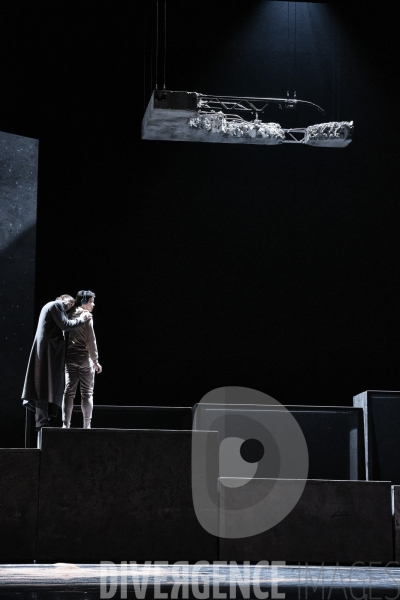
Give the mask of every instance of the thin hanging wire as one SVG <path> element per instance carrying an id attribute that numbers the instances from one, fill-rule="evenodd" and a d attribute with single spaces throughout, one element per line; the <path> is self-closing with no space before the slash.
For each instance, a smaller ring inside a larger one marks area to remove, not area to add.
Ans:
<path id="1" fill-rule="evenodd" d="M 295 2 L 294 25 L 294 63 L 293 92 L 293 98 L 296 98 L 297 94 L 297 2 Z M 294 111 L 293 120 L 294 126 L 297 126 L 297 111 Z"/>
<path id="2" fill-rule="evenodd" d="M 338 121 L 340 120 L 340 116 L 339 112 L 340 106 L 340 68 L 341 48 L 341 31 L 339 31 L 338 46 L 338 68 L 337 95 L 337 117 Z"/>
<path id="3" fill-rule="evenodd" d="M 164 5 L 164 77 L 163 88 L 165 91 L 166 87 L 166 37 L 167 33 L 166 18 L 166 0 L 165 0 Z"/>
<path id="4" fill-rule="evenodd" d="M 287 51 L 288 71 L 288 81 L 287 92 L 289 95 L 290 81 L 290 54 L 291 56 L 290 49 L 290 4 L 288 0 L 287 7 Z"/>
<path id="5" fill-rule="evenodd" d="M 294 95 L 296 95 L 297 85 L 297 2 L 295 2 L 295 6 L 294 27 L 294 79 L 293 83 L 294 87 Z"/>
<path id="6" fill-rule="evenodd" d="M 146 53 L 146 22 L 147 24 L 146 5 L 144 0 L 144 52 L 143 73 L 143 102 L 144 112 L 146 108 Z"/>
<path id="7" fill-rule="evenodd" d="M 335 68 L 336 66 L 335 53 L 336 47 L 335 49 L 336 43 L 336 30 L 335 28 L 333 35 L 333 59 L 332 80 L 332 121 L 335 121 Z"/>
<path id="8" fill-rule="evenodd" d="M 153 25 L 154 27 L 153 20 L 153 14 L 152 5 L 151 4 L 150 15 L 151 28 L 150 35 L 150 87 L 150 92 L 152 95 L 153 91 L 153 40 L 154 32 Z"/>
<path id="9" fill-rule="evenodd" d="M 157 91 L 158 87 L 158 56 L 159 26 L 159 4 L 158 0 L 157 0 L 156 17 L 156 63 L 155 84 L 155 88 Z"/>

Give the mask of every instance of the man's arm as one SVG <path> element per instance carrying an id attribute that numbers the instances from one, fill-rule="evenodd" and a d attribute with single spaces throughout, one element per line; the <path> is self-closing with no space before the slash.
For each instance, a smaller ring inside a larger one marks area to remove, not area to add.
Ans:
<path id="1" fill-rule="evenodd" d="M 98 358 L 98 353 L 96 339 L 93 324 L 93 320 L 90 320 L 86 325 L 86 344 L 89 355 L 93 362 L 97 364 Z"/>
<path id="2" fill-rule="evenodd" d="M 50 313 L 52 316 L 55 322 L 60 328 L 63 331 L 67 331 L 83 325 L 86 321 L 91 319 L 90 313 L 85 313 L 80 317 L 76 319 L 69 320 L 67 317 L 62 303 L 57 300 L 50 309 Z"/>
<path id="3" fill-rule="evenodd" d="M 90 320 L 86 326 L 86 343 L 90 358 L 91 358 L 94 364 L 94 367 L 97 373 L 102 373 L 102 368 L 98 361 L 98 353 L 96 339 L 93 324 L 93 320 Z"/>

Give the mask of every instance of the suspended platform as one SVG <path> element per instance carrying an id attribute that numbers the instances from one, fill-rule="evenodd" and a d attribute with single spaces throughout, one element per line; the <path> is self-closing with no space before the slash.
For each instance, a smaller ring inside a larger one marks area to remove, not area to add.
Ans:
<path id="1" fill-rule="evenodd" d="M 142 122 L 142 139 L 155 140 L 182 141 L 263 145 L 277 145 L 285 143 L 305 144 L 311 146 L 344 148 L 352 141 L 353 131 L 353 122 L 348 121 L 320 123 L 305 127 L 286 129 L 275 123 L 264 122 L 259 118 L 269 104 L 278 104 L 280 108 L 291 110 L 302 104 L 314 107 L 320 112 L 325 113 L 320 107 L 309 102 L 296 99 L 264 98 L 245 98 L 203 95 L 195 92 L 169 91 L 153 91 Z M 250 114 L 255 117 L 252 121 L 244 119 L 238 112 Z"/>

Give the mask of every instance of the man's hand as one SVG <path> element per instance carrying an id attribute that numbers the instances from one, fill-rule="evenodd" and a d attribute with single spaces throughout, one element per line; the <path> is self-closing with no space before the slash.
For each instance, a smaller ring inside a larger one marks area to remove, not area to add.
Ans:
<path id="1" fill-rule="evenodd" d="M 85 322 L 92 319 L 92 316 L 90 312 L 84 310 L 79 318 L 83 322 Z"/>
<path id="2" fill-rule="evenodd" d="M 98 374 L 102 372 L 102 367 L 98 362 L 94 362 L 94 367 L 97 374 L 98 372 Z"/>

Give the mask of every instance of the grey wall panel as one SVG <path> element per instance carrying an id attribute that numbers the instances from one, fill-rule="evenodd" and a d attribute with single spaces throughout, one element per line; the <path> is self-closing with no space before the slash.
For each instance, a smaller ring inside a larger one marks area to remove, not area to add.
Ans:
<path id="1" fill-rule="evenodd" d="M 391 487 L 389 482 L 337 481 L 308 480 L 301 498 L 295 507 L 282 521 L 270 529 L 257 535 L 240 539 L 220 539 L 220 559 L 225 560 L 248 560 L 252 561 L 267 560 L 282 560 L 288 562 L 347 563 L 352 564 L 356 561 L 388 563 L 393 557 L 392 523 L 391 506 Z M 265 497 L 271 490 L 271 484 L 280 487 L 284 498 L 291 492 L 290 487 L 298 484 L 297 480 L 281 480 L 253 479 L 244 486 L 236 488 L 228 488 L 221 484 L 221 523 L 228 518 L 251 518 L 252 499 L 258 499 L 262 493 Z M 228 509 L 233 513 L 227 514 Z"/>
<path id="2" fill-rule="evenodd" d="M 364 413 L 365 433 L 365 450 L 367 479 L 372 480 L 383 480 L 390 481 L 396 485 L 400 484 L 400 462 L 398 450 L 400 445 L 400 391 L 377 391 L 369 390 L 354 396 L 353 401 L 354 405 L 363 409 Z"/>
<path id="3" fill-rule="evenodd" d="M 394 528 L 394 560 L 400 564 L 400 486 L 396 485 L 392 487 L 392 505 Z"/>
<path id="4" fill-rule="evenodd" d="M 283 407 L 263 405 L 197 404 L 194 408 L 193 428 L 201 430 L 219 429 L 222 440 L 225 435 L 224 430 L 224 422 L 216 420 L 219 416 L 223 416 L 227 411 L 234 411 L 239 416 L 252 419 L 263 426 L 268 431 L 272 423 L 280 419 L 283 424 L 282 428 L 290 434 L 290 414 L 294 417 L 302 431 L 307 445 L 309 457 L 308 479 L 357 480 L 365 479 L 364 433 L 363 412 L 361 408 L 349 407 L 311 406 L 287 406 Z M 256 477 L 276 477 L 276 473 L 263 473 Z M 298 473 L 293 472 L 289 476 L 294 478 L 298 477 Z"/>
<path id="5" fill-rule="evenodd" d="M 36 557 L 36 548 L 38 505 L 40 450 L 10 449 L 0 449 L 0 530 L 1 534 L 0 547 L 0 563 L 31 563 Z"/>
<path id="6" fill-rule="evenodd" d="M 194 512 L 191 489 L 191 431 L 124 430 L 100 429 L 60 429 L 46 428 L 42 434 L 42 462 L 39 510 L 38 560 L 42 562 L 58 562 L 93 563 L 103 560 L 118 562 L 122 560 L 216 560 L 218 539 L 200 527 Z M 210 436 L 212 446 L 217 452 L 217 433 L 197 432 L 196 436 Z M 218 474 L 214 473 L 216 483 Z"/>
<path id="7" fill-rule="evenodd" d="M 27 362 L 33 339 L 34 325 L 34 295 L 37 199 L 38 145 L 37 140 L 0 132 L 0 320 L 1 324 L 0 345 L 0 447 L 24 447 L 24 417 L 25 413 L 20 400 Z"/>

